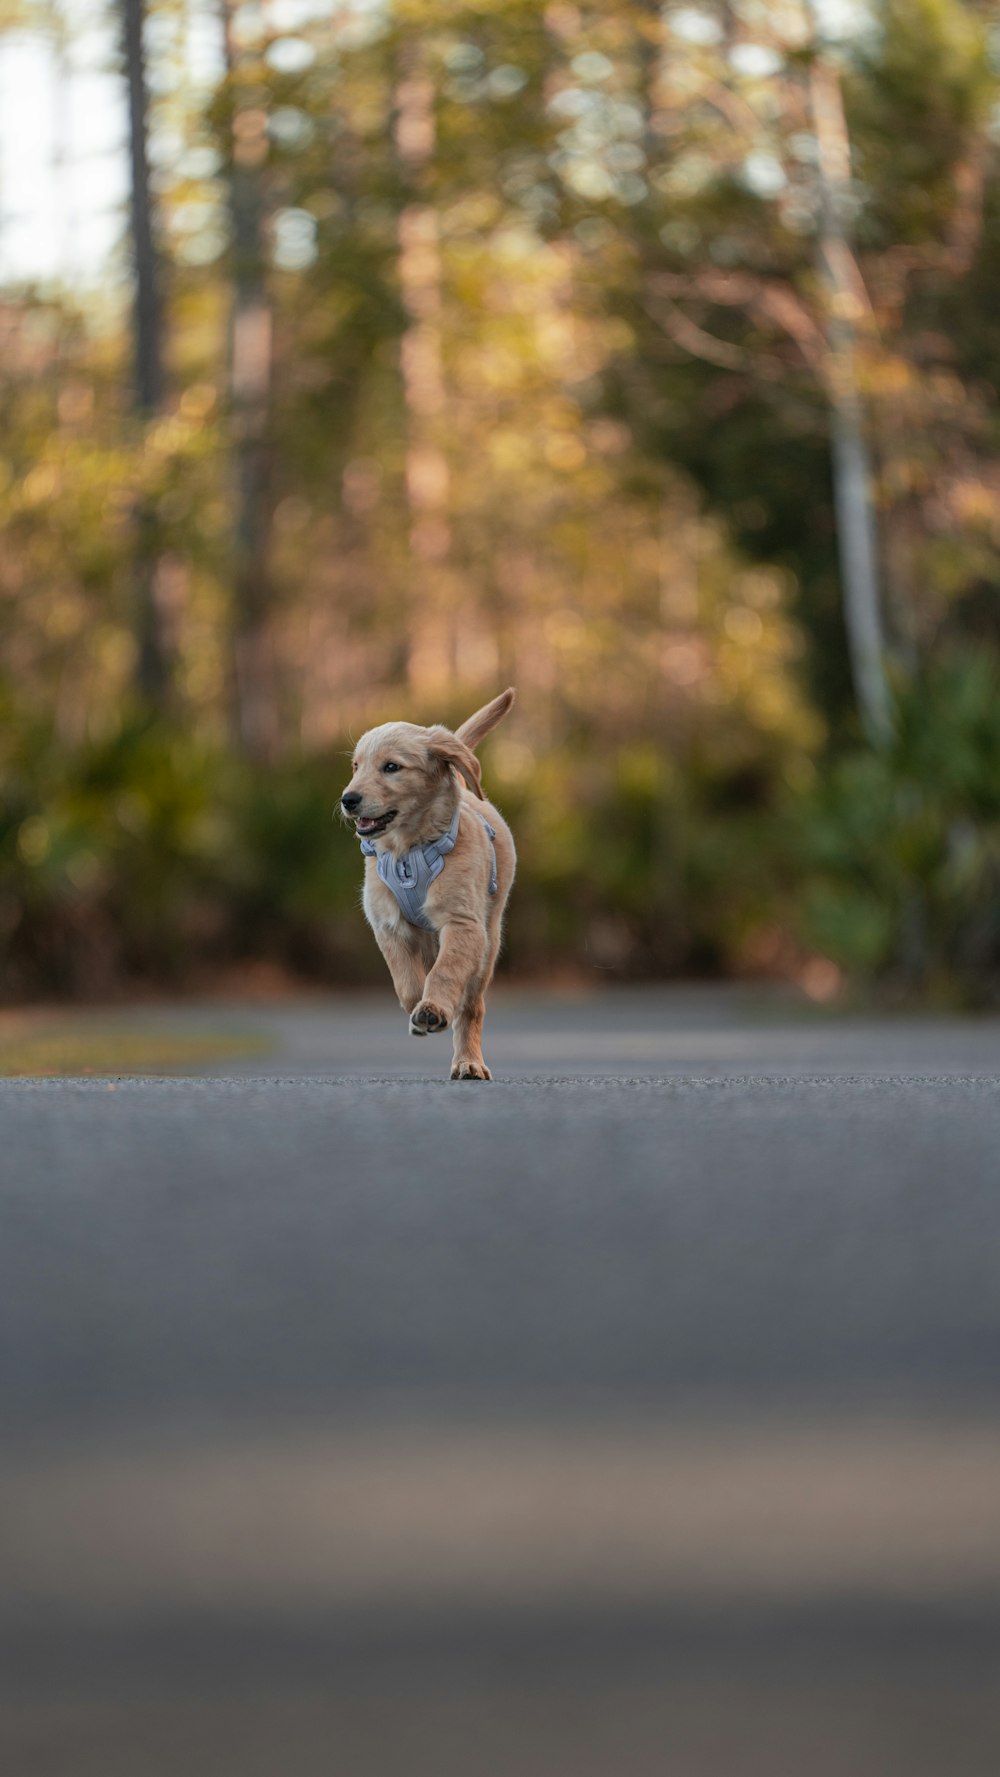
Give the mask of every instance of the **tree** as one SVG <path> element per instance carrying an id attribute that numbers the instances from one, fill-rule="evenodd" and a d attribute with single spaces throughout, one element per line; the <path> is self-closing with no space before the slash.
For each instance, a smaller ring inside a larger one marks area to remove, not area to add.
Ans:
<path id="1" fill-rule="evenodd" d="M 856 705 L 868 736 L 881 744 L 888 733 L 887 658 L 902 677 L 956 607 L 942 597 L 941 567 L 976 582 L 983 553 L 962 548 L 957 524 L 938 542 L 948 501 L 970 508 L 992 452 L 989 411 L 974 372 L 956 377 L 954 314 L 973 287 L 991 178 L 990 111 L 998 86 L 987 59 L 987 14 L 962 0 L 880 1 L 866 30 L 832 47 L 818 39 L 811 9 L 774 13 L 737 1 L 665 13 L 668 36 L 645 174 L 650 199 L 618 213 L 615 235 L 631 243 L 634 267 L 627 313 L 637 338 L 636 358 L 619 363 L 618 396 L 652 454 L 674 456 L 692 466 L 712 500 L 726 507 L 742 543 L 763 558 L 783 557 L 800 582 L 800 609 L 815 642 L 811 655 L 816 692 L 836 720 L 844 714 L 832 604 L 830 530 L 840 537 L 842 609 Z M 832 502 L 820 484 L 824 454 L 832 469 Z"/>
<path id="2" fill-rule="evenodd" d="M 439 214 L 426 189 L 436 144 L 435 89 L 422 34 L 404 31 L 399 46 L 399 68 L 394 97 L 394 134 L 405 196 L 398 215 L 398 275 L 407 324 L 399 345 L 405 432 L 404 480 L 409 511 L 408 540 L 412 561 L 415 620 L 409 623 L 408 676 L 416 699 L 429 703 L 448 689 L 455 672 L 455 602 L 448 561 L 451 549 L 450 468 L 441 440 L 446 400 L 442 348 L 443 295 Z"/>
<path id="3" fill-rule="evenodd" d="M 135 413 L 144 429 L 161 411 L 165 389 L 163 361 L 163 308 L 159 257 L 156 246 L 147 149 L 149 108 L 144 45 L 145 0 L 122 0 L 123 51 L 128 93 L 130 182 L 130 229 L 134 277 L 133 332 Z M 147 499 L 140 498 L 134 510 L 133 592 L 138 694 L 142 701 L 159 708 L 166 702 L 170 683 L 168 628 L 155 516 Z"/>
<path id="4" fill-rule="evenodd" d="M 228 192 L 232 237 L 232 300 L 230 330 L 230 400 L 235 508 L 232 559 L 232 642 L 236 734 L 243 750 L 255 759 L 273 758 L 280 738 L 272 625 L 270 557 L 273 492 L 273 446 L 271 433 L 272 317 L 264 270 L 262 170 L 268 155 L 266 88 L 252 62 L 242 59 L 233 28 L 239 0 L 222 0 L 226 69 L 232 128 L 228 174 Z"/>
<path id="5" fill-rule="evenodd" d="M 865 734 L 874 747 L 883 747 L 891 735 L 892 721 L 878 565 L 874 477 L 868 438 L 868 423 L 860 390 L 857 351 L 857 317 L 871 314 L 871 304 L 846 232 L 851 174 L 851 152 L 837 67 L 824 52 L 814 6 L 810 6 L 816 31 L 809 66 L 810 108 L 816 143 L 817 205 L 817 246 L 821 277 L 827 293 L 825 320 L 826 354 L 824 377 L 830 408 L 830 449 L 844 608 L 856 700 Z"/>

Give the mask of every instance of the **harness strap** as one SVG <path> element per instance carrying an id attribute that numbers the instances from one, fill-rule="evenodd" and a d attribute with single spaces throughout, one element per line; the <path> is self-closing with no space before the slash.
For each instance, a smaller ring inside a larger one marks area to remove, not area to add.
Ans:
<path id="1" fill-rule="evenodd" d="M 453 850 L 457 839 L 463 805 L 460 801 L 448 830 L 436 840 L 412 848 L 399 859 L 384 851 L 380 852 L 372 840 L 361 838 L 360 843 L 361 854 L 375 858 L 379 877 L 394 895 L 404 916 L 410 923 L 427 930 L 437 930 L 424 912 L 427 889 L 443 869 L 445 856 Z M 490 869 L 489 894 L 496 895 L 498 888 L 495 842 L 496 831 L 478 810 L 473 810 L 484 825 L 490 844 Z"/>
<path id="2" fill-rule="evenodd" d="M 496 852 L 495 847 L 496 832 L 483 815 L 476 811 L 482 821 L 490 842 L 490 853 L 491 863 L 489 887 L 489 895 L 496 895 L 498 888 Z"/>

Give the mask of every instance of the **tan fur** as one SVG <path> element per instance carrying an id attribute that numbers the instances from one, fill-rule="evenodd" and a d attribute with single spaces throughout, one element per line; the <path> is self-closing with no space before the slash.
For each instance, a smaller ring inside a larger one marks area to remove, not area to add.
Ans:
<path id="1" fill-rule="evenodd" d="M 364 911 L 389 968 L 402 1009 L 409 1015 L 411 1035 L 423 1035 L 453 1027 L 452 1079 L 491 1079 L 481 1046 L 485 991 L 491 981 L 500 945 L 503 915 L 515 874 L 516 856 L 511 831 L 496 808 L 483 796 L 480 764 L 473 749 L 510 709 L 515 693 L 511 688 L 466 720 L 455 733 L 439 725 L 424 727 L 405 722 L 383 724 L 363 735 L 354 750 L 352 780 L 343 794 L 360 794 L 362 801 L 349 818 L 378 818 L 391 809 L 398 811 L 388 828 L 376 836 L 379 847 L 398 857 L 415 845 L 432 841 L 448 830 L 458 804 L 463 809 L 454 850 L 446 856 L 444 869 L 429 886 L 424 910 L 436 930 L 417 929 L 405 919 L 393 893 L 379 880 L 375 858 L 365 860 Z M 489 895 L 490 845 L 480 812 L 496 831 L 497 894 Z M 402 768 L 388 775 L 383 768 L 389 760 Z"/>

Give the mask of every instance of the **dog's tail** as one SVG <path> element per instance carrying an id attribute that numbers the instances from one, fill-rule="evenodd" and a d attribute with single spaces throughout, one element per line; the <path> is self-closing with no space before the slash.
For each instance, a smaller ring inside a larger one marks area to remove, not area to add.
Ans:
<path id="1" fill-rule="evenodd" d="M 473 714 L 455 732 L 457 738 L 473 751 L 479 742 L 509 711 L 515 700 L 515 688 L 508 688 L 488 704 Z"/>

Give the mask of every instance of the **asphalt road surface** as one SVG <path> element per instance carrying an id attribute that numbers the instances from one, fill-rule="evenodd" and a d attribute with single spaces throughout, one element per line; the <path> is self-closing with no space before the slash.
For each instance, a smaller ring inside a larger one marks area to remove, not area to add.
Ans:
<path id="1" fill-rule="evenodd" d="M 268 1046 L 221 1077 L 4 1081 L 0 1086 L 0 1770 L 23 1777 L 633 1777 L 996 1777 L 1000 1761 L 1000 1022 L 845 1020 L 768 997 L 650 992 L 495 996 L 487 1026 L 492 1085 L 448 1083 L 449 1038 L 410 1039 L 386 995 L 296 1006 L 179 1008 L 97 1019 L 102 1028 L 252 1032 Z"/>

